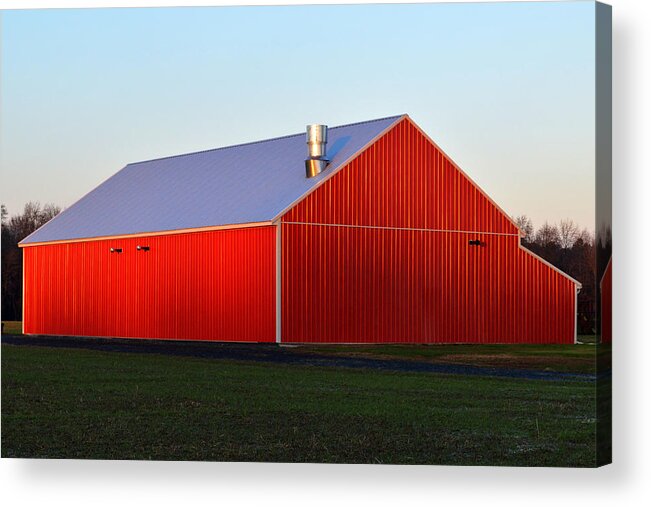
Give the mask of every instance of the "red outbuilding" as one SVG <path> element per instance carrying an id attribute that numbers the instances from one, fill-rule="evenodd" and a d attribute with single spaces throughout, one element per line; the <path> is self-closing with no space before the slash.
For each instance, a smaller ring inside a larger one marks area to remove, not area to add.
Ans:
<path id="1" fill-rule="evenodd" d="M 224 341 L 354 343 L 575 343 L 578 282 L 521 246 L 521 233 L 514 221 L 461 170 L 407 115 L 330 128 L 314 125 L 304 134 L 130 164 L 20 243 L 24 254 L 24 332 L 30 334 Z"/>

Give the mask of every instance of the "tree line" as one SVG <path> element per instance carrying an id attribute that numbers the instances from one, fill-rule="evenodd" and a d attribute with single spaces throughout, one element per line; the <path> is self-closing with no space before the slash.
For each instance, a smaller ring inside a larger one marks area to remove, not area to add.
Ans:
<path id="1" fill-rule="evenodd" d="M 1 250 L 1 288 L 2 292 L 1 303 L 2 320 L 22 320 L 22 252 L 18 245 L 20 241 L 60 213 L 61 208 L 53 204 L 47 204 L 42 206 L 37 202 L 30 202 L 25 205 L 22 213 L 14 215 L 10 218 L 6 207 L 3 203 L 0 208 L 1 236 L 0 240 Z"/>
<path id="2" fill-rule="evenodd" d="M 596 309 L 595 242 L 594 235 L 586 229 L 582 229 L 572 220 L 562 220 L 557 224 L 544 223 L 537 231 L 528 217 L 524 215 L 514 218 L 523 233 L 522 242 L 523 246 L 529 249 L 583 284 L 578 297 L 578 333 L 583 334 L 594 334 Z M 3 320 L 22 320 L 22 252 L 17 243 L 60 213 L 61 208 L 53 204 L 47 204 L 43 206 L 36 202 L 28 202 L 21 213 L 9 217 L 5 204 L 1 208 L 1 260 L 2 294 L 1 308 Z"/>

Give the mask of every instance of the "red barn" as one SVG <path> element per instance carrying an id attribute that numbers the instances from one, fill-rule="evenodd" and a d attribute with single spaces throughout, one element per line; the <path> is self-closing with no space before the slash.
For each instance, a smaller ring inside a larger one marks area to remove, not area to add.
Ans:
<path id="1" fill-rule="evenodd" d="M 130 164 L 20 243 L 24 250 L 24 332 L 29 334 L 231 341 L 351 343 L 575 343 L 578 282 L 521 246 L 519 228 L 407 115 L 325 129 L 322 125 L 308 130 L 308 152 L 303 134 Z"/>

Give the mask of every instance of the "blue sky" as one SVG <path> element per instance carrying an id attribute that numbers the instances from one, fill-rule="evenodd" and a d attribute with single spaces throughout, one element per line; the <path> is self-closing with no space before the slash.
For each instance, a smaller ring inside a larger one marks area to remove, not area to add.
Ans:
<path id="1" fill-rule="evenodd" d="M 306 123 L 342 124 L 407 112 L 508 214 L 528 214 L 536 225 L 569 217 L 591 230 L 594 226 L 594 71 L 594 4 L 590 2 L 561 3 L 444 4 L 62 10 L 16 11 L 2 13 L 0 199 L 14 214 L 30 199 L 68 206 L 127 163 L 303 131 Z"/>

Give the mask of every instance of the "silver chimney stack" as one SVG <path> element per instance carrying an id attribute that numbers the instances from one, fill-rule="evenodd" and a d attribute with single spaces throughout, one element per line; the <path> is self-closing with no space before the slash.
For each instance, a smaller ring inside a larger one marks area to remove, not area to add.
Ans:
<path id="1" fill-rule="evenodd" d="M 327 129 L 326 125 L 313 124 L 307 126 L 307 134 L 308 156 L 305 162 L 306 174 L 306 178 L 311 178 L 322 172 L 326 167 L 329 161 L 326 157 Z"/>

